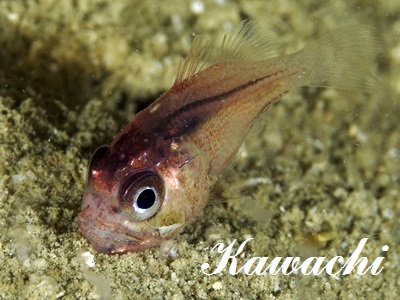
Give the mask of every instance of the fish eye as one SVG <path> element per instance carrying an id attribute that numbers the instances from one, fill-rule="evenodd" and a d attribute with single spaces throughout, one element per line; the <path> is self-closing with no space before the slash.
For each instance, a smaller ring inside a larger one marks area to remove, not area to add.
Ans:
<path id="1" fill-rule="evenodd" d="M 163 201 L 165 193 L 164 181 L 159 174 L 153 171 L 140 171 L 130 175 L 122 182 L 119 192 L 119 203 L 123 212 L 134 221 L 144 221 L 154 216 L 158 211 Z"/>
<path id="2" fill-rule="evenodd" d="M 92 156 L 89 164 L 87 174 L 86 181 L 86 185 L 87 187 L 91 180 L 99 169 L 99 164 L 105 155 L 108 149 L 108 147 L 107 145 L 103 145 L 96 149 L 96 150 Z"/>

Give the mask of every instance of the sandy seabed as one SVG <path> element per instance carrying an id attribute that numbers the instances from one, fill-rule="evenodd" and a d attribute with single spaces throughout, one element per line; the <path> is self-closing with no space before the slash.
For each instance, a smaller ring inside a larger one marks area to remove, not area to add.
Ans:
<path id="1" fill-rule="evenodd" d="M 5 0 L 0 2 L 0 193 L 0 299 L 395 299 L 398 290 L 400 227 L 396 216 L 400 215 L 400 124 L 399 120 L 400 68 L 400 1 L 365 1 L 268 1 L 99 1 Z M 363 91 L 347 92 L 331 89 L 302 88 L 292 91 L 263 115 L 241 148 L 234 164 L 218 182 L 211 196 L 212 202 L 228 201 L 207 206 L 204 212 L 178 236 L 159 248 L 118 256 L 98 254 L 79 232 L 78 215 L 85 186 L 86 168 L 91 155 L 98 146 L 110 142 L 114 136 L 132 117 L 172 85 L 180 58 L 187 54 L 194 34 L 202 34 L 216 42 L 244 18 L 254 19 L 281 45 L 282 53 L 291 53 L 325 33 L 347 24 L 364 23 L 377 28 L 381 49 L 374 66 L 379 85 L 370 96 Z M 242 241 L 250 237 L 254 238 L 241 258 L 244 262 L 253 256 L 348 256 L 362 238 L 369 238 L 362 254 L 372 260 L 384 255 L 383 272 L 376 276 L 351 274 L 344 276 L 265 275 L 261 276 L 231 275 L 226 271 L 214 276 L 205 276 L 199 267 L 206 262 L 215 267 L 220 257 L 209 251 L 218 242 L 229 243 L 235 239 Z M 380 251 L 383 245 L 390 246 L 387 252 Z"/>

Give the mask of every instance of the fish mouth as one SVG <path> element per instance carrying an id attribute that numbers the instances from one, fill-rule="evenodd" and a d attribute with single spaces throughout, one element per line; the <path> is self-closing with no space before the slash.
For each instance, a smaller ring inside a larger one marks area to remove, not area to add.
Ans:
<path id="1" fill-rule="evenodd" d="M 109 228 L 101 228 L 92 224 L 92 220 L 88 220 L 80 217 L 80 224 L 81 232 L 93 247 L 97 251 L 101 253 L 114 254 L 122 254 L 128 252 L 137 252 L 154 246 L 158 244 L 159 237 L 157 232 L 152 233 L 148 233 L 144 236 L 136 232 L 120 232 L 119 228 L 115 228 L 112 230 Z"/>
<path id="2" fill-rule="evenodd" d="M 122 254 L 128 252 L 138 252 L 158 245 L 178 232 L 184 227 L 184 223 L 179 222 L 164 226 L 153 227 L 146 223 L 139 222 L 137 223 L 127 220 L 125 215 L 120 211 L 112 209 L 113 205 L 103 199 L 103 198 L 88 192 L 83 197 L 82 211 L 79 215 L 79 223 L 81 232 L 90 243 L 96 251 L 101 253 L 116 254 Z"/>
<path id="3" fill-rule="evenodd" d="M 121 254 L 129 252 L 137 252 L 160 245 L 164 241 L 177 233 L 183 228 L 183 224 L 174 224 L 161 227 L 145 233 L 135 232 L 131 230 L 127 230 L 124 232 L 114 232 L 109 229 L 102 229 L 92 225 L 86 220 L 80 217 L 80 222 L 81 232 L 95 249 L 97 251 L 101 253 L 116 254 Z"/>
<path id="4" fill-rule="evenodd" d="M 130 231 L 123 227 L 124 221 L 124 217 L 120 211 L 114 210 L 111 208 L 116 206 L 112 205 L 110 201 L 103 200 L 105 199 L 88 191 L 84 195 L 82 201 L 82 210 L 79 216 L 80 231 L 97 252 L 110 254 L 115 253 L 124 253 L 130 251 L 139 251 L 145 248 L 148 243 L 148 239 L 152 240 L 151 235 L 147 238 L 140 233 L 137 233 L 132 227 Z"/>

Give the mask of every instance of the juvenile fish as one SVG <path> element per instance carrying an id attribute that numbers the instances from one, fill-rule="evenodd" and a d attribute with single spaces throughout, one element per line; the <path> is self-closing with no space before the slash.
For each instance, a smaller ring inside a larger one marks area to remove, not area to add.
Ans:
<path id="1" fill-rule="evenodd" d="M 370 89 L 370 68 L 377 51 L 377 46 L 373 30 L 369 26 L 357 25 L 344 27 L 332 33 L 291 55 L 271 58 L 272 48 L 266 35 L 252 22 L 242 22 L 231 34 L 225 37 L 221 46 L 214 51 L 204 39 L 196 37 L 187 58 L 180 66 L 174 85 L 147 108 L 139 113 L 116 137 L 109 146 L 100 147 L 94 154 L 89 165 L 86 191 L 83 197 L 82 210 L 79 216 L 81 231 L 97 251 L 107 253 L 122 253 L 130 251 L 138 251 L 155 246 L 179 232 L 185 225 L 194 220 L 208 202 L 209 190 L 214 178 L 222 173 L 234 156 L 252 125 L 265 110 L 291 89 L 302 86 L 330 86 L 346 89 Z"/>

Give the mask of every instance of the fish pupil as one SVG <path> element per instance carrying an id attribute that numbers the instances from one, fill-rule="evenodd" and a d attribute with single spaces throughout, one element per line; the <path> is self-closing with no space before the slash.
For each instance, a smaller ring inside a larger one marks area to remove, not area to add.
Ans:
<path id="1" fill-rule="evenodd" d="M 147 209 L 153 206 L 156 201 L 156 195 L 154 191 L 151 189 L 149 188 L 144 190 L 138 195 L 137 200 L 137 207 L 141 209 Z"/>

